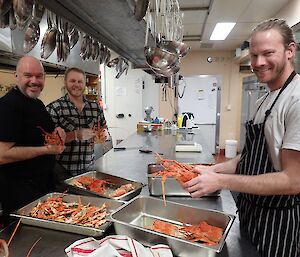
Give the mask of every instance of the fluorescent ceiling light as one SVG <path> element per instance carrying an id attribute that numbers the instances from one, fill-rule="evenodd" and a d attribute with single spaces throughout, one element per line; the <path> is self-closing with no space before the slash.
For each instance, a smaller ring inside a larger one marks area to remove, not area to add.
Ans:
<path id="1" fill-rule="evenodd" d="M 229 23 L 217 23 L 211 35 L 210 40 L 225 40 L 228 35 L 231 31 L 235 25 L 237 23 L 231 23 L 227 22 Z"/>

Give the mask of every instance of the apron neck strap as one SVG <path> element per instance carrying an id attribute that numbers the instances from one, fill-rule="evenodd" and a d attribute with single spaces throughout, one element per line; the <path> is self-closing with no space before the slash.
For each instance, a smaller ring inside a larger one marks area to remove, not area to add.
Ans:
<path id="1" fill-rule="evenodd" d="M 282 92 L 283 92 L 293 79 L 296 74 L 295 70 L 293 70 L 279 92 L 272 104 L 270 108 L 265 112 L 265 115 L 264 124 L 266 120 L 270 114 L 272 109 Z"/>

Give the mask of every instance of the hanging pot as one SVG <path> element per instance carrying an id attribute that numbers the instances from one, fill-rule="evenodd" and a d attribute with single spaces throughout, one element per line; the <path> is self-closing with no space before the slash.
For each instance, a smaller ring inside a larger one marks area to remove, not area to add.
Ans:
<path id="1" fill-rule="evenodd" d="M 186 44 L 182 42 L 174 41 L 173 41 L 164 40 L 160 42 L 159 47 L 168 51 L 176 54 L 180 57 L 182 58 L 190 51 L 191 47 L 190 47 Z"/>
<path id="2" fill-rule="evenodd" d="M 62 60 L 65 61 L 66 61 L 70 53 L 70 45 L 69 38 L 67 32 L 68 22 L 61 19 L 60 22 L 61 29 L 62 33 L 61 32 L 62 48 Z"/>
<path id="3" fill-rule="evenodd" d="M 32 17 L 33 1 L 34 0 L 13 0 L 13 7 L 16 20 L 17 26 L 20 30 L 23 30 L 29 21 Z"/>
<path id="4" fill-rule="evenodd" d="M 34 21 L 32 21 L 27 28 L 25 33 L 23 47 L 25 53 L 27 53 L 31 51 L 34 48 L 38 41 L 40 36 L 40 28 L 38 24 Z"/>
<path id="5" fill-rule="evenodd" d="M 156 47 L 152 47 L 146 46 L 144 50 L 146 60 L 149 66 L 154 68 L 155 69 L 166 70 L 171 68 L 174 64 L 178 62 L 178 57 L 177 55 L 160 48 Z"/>
<path id="6" fill-rule="evenodd" d="M 11 30 L 17 29 L 16 28 L 17 26 L 15 17 L 13 8 L 12 7 L 9 11 L 9 26 Z"/>
<path id="7" fill-rule="evenodd" d="M 9 14 L 8 12 L 5 14 L 0 16 L 0 28 L 5 28 L 9 27 Z"/>
<path id="8" fill-rule="evenodd" d="M 45 10 L 44 6 L 38 3 L 34 3 L 32 11 L 32 17 L 26 30 L 25 33 L 23 48 L 25 53 L 27 53 L 33 49 L 37 43 L 40 37 L 40 29 L 39 24 L 43 16 Z"/>
<path id="9" fill-rule="evenodd" d="M 79 39 L 79 32 L 75 27 L 74 29 L 69 35 L 68 33 L 69 37 L 70 49 L 72 49 L 77 43 Z"/>
<path id="10" fill-rule="evenodd" d="M 11 1 L 9 0 L 3 0 L 1 1 L 0 2 L 0 16 L 4 16 L 11 8 Z"/>
<path id="11" fill-rule="evenodd" d="M 47 11 L 47 20 L 48 28 L 45 33 L 42 40 L 40 54 L 41 54 L 41 58 L 46 59 L 50 56 L 55 49 L 56 47 L 56 42 L 57 28 L 55 27 L 54 20 L 54 14 L 53 14 L 49 11 Z"/>

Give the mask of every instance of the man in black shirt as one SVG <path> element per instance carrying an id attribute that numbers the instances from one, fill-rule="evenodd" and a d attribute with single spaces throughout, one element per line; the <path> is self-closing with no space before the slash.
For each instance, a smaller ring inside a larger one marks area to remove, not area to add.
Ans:
<path id="1" fill-rule="evenodd" d="M 21 207 L 49 192 L 53 189 L 53 169 L 55 162 L 55 155 L 60 153 L 64 150 L 64 146 L 50 145 L 44 145 L 44 137 L 40 128 L 50 133 L 56 129 L 64 142 L 66 133 L 60 128 L 56 128 L 42 101 L 37 99 L 44 87 L 45 77 L 44 69 L 40 61 L 30 56 L 27 56 L 20 59 L 17 65 L 15 74 L 16 80 L 16 86 L 0 99 L 0 161 L 0 202 L 2 203 L 3 215 L 4 219 L 12 211 Z"/>

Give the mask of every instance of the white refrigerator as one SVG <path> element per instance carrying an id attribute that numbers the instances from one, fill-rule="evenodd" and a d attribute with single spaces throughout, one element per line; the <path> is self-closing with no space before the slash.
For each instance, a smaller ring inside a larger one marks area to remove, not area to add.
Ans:
<path id="1" fill-rule="evenodd" d="M 194 121 L 195 125 L 201 132 L 206 145 L 211 153 L 215 154 L 218 148 L 219 136 L 219 128 L 220 96 L 220 89 L 221 81 L 220 76 L 214 75 L 200 75 L 198 76 L 188 76 L 179 81 L 178 92 L 178 113 L 179 115 L 185 112 L 192 112 L 194 115 Z"/>

